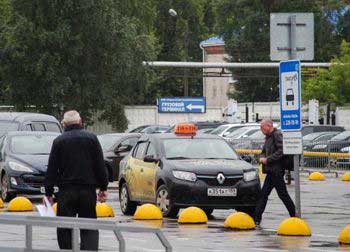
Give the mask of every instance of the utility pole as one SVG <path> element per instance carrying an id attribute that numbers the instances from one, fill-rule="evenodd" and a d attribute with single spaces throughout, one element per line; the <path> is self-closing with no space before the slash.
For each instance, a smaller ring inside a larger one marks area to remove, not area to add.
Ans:
<path id="1" fill-rule="evenodd" d="M 189 33 L 188 20 L 186 20 L 185 28 L 184 39 L 184 50 L 185 56 L 184 57 L 185 62 L 188 62 L 189 46 Z M 189 95 L 188 77 L 188 68 L 184 68 L 183 88 L 184 90 L 184 97 L 188 97 Z"/>

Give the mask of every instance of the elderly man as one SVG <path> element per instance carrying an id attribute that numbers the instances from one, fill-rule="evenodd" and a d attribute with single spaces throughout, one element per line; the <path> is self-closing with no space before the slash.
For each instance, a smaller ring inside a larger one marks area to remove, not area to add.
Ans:
<path id="1" fill-rule="evenodd" d="M 104 163 L 102 150 L 97 137 L 93 134 L 86 131 L 82 128 L 82 119 L 77 111 L 72 110 L 65 113 L 62 122 L 65 132 L 54 140 L 49 159 L 48 167 L 45 182 L 46 195 L 52 203 L 53 199 L 54 186 L 57 185 L 59 189 L 57 200 L 57 216 L 73 217 L 96 218 L 96 200 L 103 202 L 107 199 L 107 187 L 108 183 L 107 176 L 107 171 Z M 90 230 L 81 230 L 81 249 L 98 251 L 98 231 Z M 71 230 L 67 229 L 58 228 L 57 232 L 57 236 L 60 249 L 72 249 Z M 96 194 L 96 188 L 100 188 L 97 196 Z"/>
<path id="2" fill-rule="evenodd" d="M 284 180 L 284 167 L 282 166 L 283 148 L 283 140 L 281 131 L 273 127 L 273 121 L 265 119 L 261 123 L 261 130 L 266 137 L 262 152 L 262 156 L 259 161 L 264 166 L 264 170 L 267 175 L 266 176 L 259 201 L 255 211 L 254 218 L 257 225 L 259 225 L 268 200 L 268 197 L 273 189 L 274 187 L 277 192 L 279 197 L 282 201 L 288 210 L 290 216 L 293 217 L 295 216 L 295 206 L 293 202 L 288 193 Z"/>

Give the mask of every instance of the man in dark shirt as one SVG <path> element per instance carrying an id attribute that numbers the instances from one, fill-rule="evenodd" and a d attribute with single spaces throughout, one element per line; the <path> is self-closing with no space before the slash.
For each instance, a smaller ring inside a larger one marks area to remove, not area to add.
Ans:
<path id="1" fill-rule="evenodd" d="M 102 150 L 96 135 L 85 131 L 82 127 L 82 121 L 78 112 L 73 110 L 65 113 L 62 123 L 66 131 L 54 140 L 49 159 L 48 168 L 45 180 L 45 185 L 46 195 L 52 204 L 53 202 L 54 185 L 58 186 L 59 190 L 57 197 L 57 216 L 92 218 L 97 218 L 96 213 L 96 200 L 103 202 L 107 199 L 107 187 L 108 185 L 107 172 L 104 162 Z M 97 251 L 99 235 L 97 230 L 81 230 L 81 249 Z M 72 249 L 71 229 L 67 229 L 57 228 L 57 237 L 60 249 Z M 95 194 L 98 187 L 99 189 L 98 195 Z"/>
<path id="2" fill-rule="evenodd" d="M 282 166 L 283 148 L 283 137 L 281 131 L 274 128 L 273 125 L 273 121 L 265 119 L 261 123 L 261 130 L 266 136 L 265 143 L 262 152 L 263 157 L 259 161 L 264 167 L 265 165 L 266 176 L 259 200 L 255 211 L 254 218 L 257 225 L 259 225 L 268 200 L 268 197 L 273 189 L 274 187 L 277 192 L 279 197 L 287 208 L 289 213 L 291 217 L 295 217 L 295 206 L 293 202 L 288 193 L 284 180 L 284 167 Z"/>

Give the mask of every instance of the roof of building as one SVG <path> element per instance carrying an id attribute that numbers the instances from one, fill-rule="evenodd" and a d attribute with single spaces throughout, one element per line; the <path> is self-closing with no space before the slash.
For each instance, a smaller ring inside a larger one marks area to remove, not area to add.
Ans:
<path id="1" fill-rule="evenodd" d="M 222 37 L 218 36 L 215 36 L 201 42 L 200 45 L 201 46 L 203 47 L 212 46 L 225 45 L 225 43 Z"/>

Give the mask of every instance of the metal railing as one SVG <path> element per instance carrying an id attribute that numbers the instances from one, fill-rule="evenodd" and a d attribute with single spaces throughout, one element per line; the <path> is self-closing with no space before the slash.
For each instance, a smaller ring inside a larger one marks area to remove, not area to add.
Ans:
<path id="1" fill-rule="evenodd" d="M 331 172 L 331 170 L 350 170 L 350 141 L 324 141 L 308 142 L 304 141 L 303 144 L 304 151 L 300 159 L 300 166 L 302 171 L 305 170 L 319 169 L 324 170 Z M 233 147 L 240 156 L 250 156 L 253 164 L 257 164 L 260 156 L 262 147 L 264 143 L 264 140 L 258 139 L 234 139 L 229 141 Z"/>
<path id="2" fill-rule="evenodd" d="M 0 214 L 0 224 L 25 226 L 25 248 L 4 247 L 0 245 L 0 251 L 13 252 L 44 252 L 81 251 L 86 251 L 84 250 L 80 250 L 79 241 L 80 231 L 81 229 L 88 230 L 105 230 L 113 232 L 119 243 L 119 251 L 122 252 L 126 251 L 126 247 L 125 240 L 121 232 L 148 233 L 154 233 L 160 241 L 166 252 L 172 252 L 172 247 L 160 229 L 137 227 L 131 227 L 117 226 L 116 222 L 108 221 L 100 221 L 92 219 L 81 218 L 59 217 L 54 218 L 50 217 L 24 216 L 15 216 L 7 214 Z M 33 226 L 59 228 L 67 228 L 72 229 L 72 250 L 58 250 L 36 249 L 33 248 Z"/>

